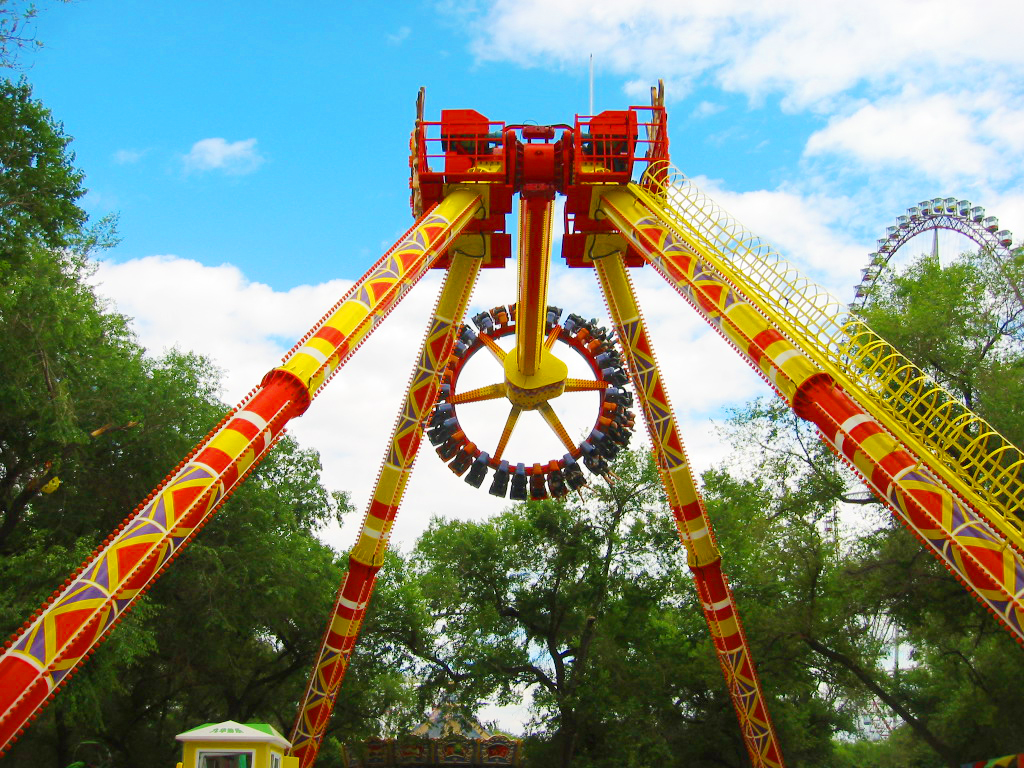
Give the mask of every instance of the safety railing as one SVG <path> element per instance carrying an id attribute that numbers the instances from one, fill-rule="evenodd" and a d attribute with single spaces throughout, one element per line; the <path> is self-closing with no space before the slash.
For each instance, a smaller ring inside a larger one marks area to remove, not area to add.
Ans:
<path id="1" fill-rule="evenodd" d="M 771 246 L 742 227 L 676 169 L 665 163 L 651 166 L 641 185 L 630 185 L 633 192 L 666 225 L 677 231 L 682 239 L 693 242 L 710 267 L 743 294 L 788 337 L 790 341 L 835 378 L 840 385 L 949 486 L 989 520 L 996 529 L 1019 550 L 1024 551 L 1024 453 L 891 346 L 845 306 L 779 256 Z"/>
<path id="2" fill-rule="evenodd" d="M 664 108 L 659 106 L 643 107 L 634 106 L 626 110 L 609 111 L 593 116 L 576 116 L 574 130 L 574 182 L 579 183 L 625 183 L 629 181 L 638 181 L 651 171 L 652 166 L 663 167 L 668 156 L 668 138 Z"/>
<path id="3" fill-rule="evenodd" d="M 470 116 L 463 119 L 451 119 L 441 122 L 420 122 L 416 128 L 417 170 L 420 176 L 435 173 L 443 173 L 449 183 L 479 180 L 503 179 L 506 173 L 504 150 L 504 123 Z"/>

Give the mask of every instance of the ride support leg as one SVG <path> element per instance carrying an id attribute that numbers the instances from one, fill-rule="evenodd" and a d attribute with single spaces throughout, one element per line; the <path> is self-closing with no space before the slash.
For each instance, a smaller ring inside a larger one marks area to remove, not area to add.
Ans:
<path id="1" fill-rule="evenodd" d="M 639 306 L 625 267 L 622 253 L 618 252 L 596 259 L 594 263 L 613 322 L 627 360 L 633 384 L 647 424 L 659 471 L 681 540 L 686 550 L 703 610 L 752 765 L 758 768 L 781 768 L 784 763 L 733 595 L 721 567 L 721 560 L 709 518 L 692 476 L 677 425 Z"/>
<path id="2" fill-rule="evenodd" d="M 349 568 L 342 581 L 300 709 L 291 737 L 291 754 L 299 757 L 302 768 L 314 763 L 364 619 L 378 571 L 383 563 L 391 530 L 423 436 L 423 425 L 436 401 L 441 376 L 452 352 L 480 265 L 480 258 L 457 254 L 448 270 L 432 317 L 375 486 L 359 538 L 349 557 Z"/>
<path id="3" fill-rule="evenodd" d="M 482 209 L 481 195 L 477 191 L 457 186 L 442 202 L 426 213 L 311 331 L 237 408 L 229 413 L 62 585 L 6 644 L 0 659 L 0 756 L 5 751 L 134 605 L 266 454 L 291 419 L 303 413 L 313 397 Z"/>
<path id="4" fill-rule="evenodd" d="M 627 188 L 619 187 L 601 193 L 600 209 L 629 241 L 786 401 L 800 417 L 814 422 L 825 441 L 844 457 L 876 495 L 910 531 L 989 610 L 1018 641 L 1024 645 L 1024 556 L 999 535 L 980 513 L 938 480 L 923 460 L 893 438 L 877 419 L 813 362 L 741 294 L 704 263 L 693 244 L 683 241 Z"/>

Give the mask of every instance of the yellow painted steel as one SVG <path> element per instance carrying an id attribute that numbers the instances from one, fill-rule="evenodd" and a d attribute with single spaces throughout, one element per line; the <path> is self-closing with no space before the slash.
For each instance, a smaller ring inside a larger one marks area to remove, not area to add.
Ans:
<path id="1" fill-rule="evenodd" d="M 600 380 L 592 380 L 568 378 L 565 384 L 565 392 L 596 391 L 607 389 L 609 385 L 608 381 Z"/>
<path id="2" fill-rule="evenodd" d="M 685 280 L 694 304 L 708 319 L 775 387 L 790 405 L 794 404 L 798 389 L 818 372 L 810 361 L 786 338 L 780 334 L 726 281 L 707 272 L 703 264 L 698 266 L 695 252 L 687 252 L 690 262 Z M 604 188 L 594 195 L 599 198 L 600 212 L 621 230 L 637 237 L 642 229 L 647 236 L 654 234 L 663 237 L 673 231 L 658 220 L 656 228 L 644 225 L 652 220 L 650 211 L 638 203 L 630 189 L 621 186 Z M 652 242 L 640 248 L 660 252 L 666 245 L 660 242 Z M 663 266 L 655 260 L 654 267 L 661 270 Z M 678 277 L 669 275 L 674 284 Z"/>
<path id="3" fill-rule="evenodd" d="M 530 206 L 538 201 L 520 198 L 520 215 L 518 291 L 518 300 L 516 310 L 516 358 L 518 371 L 525 376 L 532 376 L 538 372 L 542 362 L 541 356 L 544 340 L 547 305 L 547 292 L 551 257 L 551 230 L 553 211 L 553 201 L 545 201 L 540 223 L 535 221 L 536 216 Z M 539 243 L 535 243 L 530 235 L 539 225 L 540 231 Z"/>
<path id="4" fill-rule="evenodd" d="M 301 766 L 310 766 L 315 761 L 337 693 L 347 669 L 372 592 L 377 571 L 383 562 L 393 521 L 397 515 L 422 437 L 423 423 L 435 400 L 440 378 L 446 364 L 481 264 L 481 258 L 457 253 L 450 264 L 394 428 L 357 543 L 350 553 L 350 567 L 339 590 L 330 626 L 321 644 L 320 652 L 302 702 L 292 737 L 292 752 L 300 756 Z"/>
<path id="5" fill-rule="evenodd" d="M 508 417 L 497 446 L 494 452 L 494 460 L 500 460 L 511 436 L 522 410 L 519 406 L 513 405 Z"/>
<path id="6" fill-rule="evenodd" d="M 656 451 L 661 457 L 657 463 L 670 502 L 675 501 L 679 509 L 699 501 L 691 470 L 680 445 L 676 455 L 667 460 L 663 457 L 668 447 L 662 437 L 672 433 L 678 433 L 674 415 L 666 401 L 663 408 L 646 413 L 652 433 L 652 442 Z M 634 296 L 621 254 L 617 254 L 594 261 L 606 301 L 616 325 L 621 328 L 642 323 L 641 313 Z M 686 548 L 691 566 L 704 566 L 720 559 L 720 554 L 708 528 L 705 516 L 701 515 L 677 521 L 681 540 Z M 652 389 L 661 377 L 651 352 L 650 381 L 645 388 Z M 621 338 L 623 350 L 632 359 L 635 354 L 628 339 Z M 634 372 L 637 368 L 635 363 L 630 366 Z M 645 405 L 648 398 L 644 395 Z"/>
<path id="7" fill-rule="evenodd" d="M 400 456 L 392 449 L 382 466 L 360 536 L 351 553 L 352 558 L 366 565 L 378 566 L 382 564 L 394 518 L 410 477 L 415 457 Z M 424 346 L 428 348 L 432 341 L 431 335 L 455 333 L 464 314 L 481 265 L 481 259 L 457 253 L 448 269 Z M 431 356 L 428 349 L 420 354 L 413 378 L 414 385 L 419 377 L 437 377 L 443 369 L 443 361 L 433 361 L 437 370 L 427 370 L 424 364 Z M 410 406 L 406 406 L 400 415 L 396 433 L 401 427 Z M 419 408 L 428 410 L 432 404 L 419 403 Z M 378 510 L 387 515 L 386 519 L 377 516 Z M 415 429 L 422 431 L 420 418 Z"/>
<path id="8" fill-rule="evenodd" d="M 577 450 L 577 446 L 571 439 L 557 415 L 546 401 L 537 409 L 552 430 L 569 453 L 572 453 Z"/>
<path id="9" fill-rule="evenodd" d="M 1024 453 L 892 347 L 846 307 L 783 260 L 769 245 L 741 227 L 677 170 L 660 166 L 661 182 L 655 174 L 628 189 L 635 201 L 687 243 L 715 271 L 754 304 L 798 349 L 834 378 L 838 384 L 940 478 L 978 511 L 1003 537 L 1024 553 Z"/>
<path id="10" fill-rule="evenodd" d="M 562 394 L 568 374 L 568 365 L 558 358 L 545 347 L 537 346 L 537 362 L 534 366 L 534 374 L 523 374 L 516 365 L 518 356 L 507 356 L 503 364 L 505 376 L 506 395 L 511 402 L 525 410 L 532 410 L 538 408 L 544 403 Z"/>
<path id="11" fill-rule="evenodd" d="M 456 394 L 450 398 L 450 402 L 456 405 L 458 404 L 478 402 L 506 397 L 506 385 L 503 383 L 488 385 L 472 390 Z"/>
<path id="12" fill-rule="evenodd" d="M 1019 638 L 1024 637 L 1021 602 L 1024 591 L 1024 559 L 964 500 L 934 479 L 933 472 L 894 437 L 826 373 L 804 377 L 793 409 L 819 426 L 824 438 L 846 457 L 899 518 Z M 729 319 L 730 309 L 749 300 L 708 266 L 699 253 L 637 199 L 627 206 L 621 188 L 602 199 L 601 209 L 646 257 L 746 358 L 764 371 L 784 394 L 795 386 L 786 373 L 798 359 L 797 374 L 807 369 L 810 361 L 764 315 L 747 313 L 751 326 L 743 333 Z M 620 332 L 624 339 L 630 339 L 635 329 Z M 742 340 L 756 330 L 749 347 Z M 640 361 L 651 367 L 641 354 Z"/>
<path id="13" fill-rule="evenodd" d="M 594 263 L 607 304 L 627 358 L 636 393 L 647 423 L 659 473 L 669 501 L 681 540 L 686 550 L 706 619 L 752 764 L 757 768 L 783 768 L 783 759 L 732 594 L 721 568 L 721 560 L 705 508 L 693 480 L 674 416 L 648 334 L 620 252 L 597 259 Z"/>
<path id="14" fill-rule="evenodd" d="M 393 251 L 378 270 L 368 280 L 364 290 L 357 292 L 342 303 L 318 328 L 334 330 L 344 341 L 345 349 L 351 350 L 358 346 L 384 316 L 375 316 L 374 310 L 388 299 L 393 304 L 394 296 L 405 292 L 421 277 L 432 261 L 454 241 L 468 222 L 483 210 L 486 191 L 481 185 L 453 187 L 449 193 Z M 293 353 L 280 368 L 299 377 L 300 381 L 307 382 L 310 396 L 315 394 L 341 361 L 338 344 L 315 334 Z"/>
<path id="15" fill-rule="evenodd" d="M 485 334 L 481 334 L 479 337 L 491 354 L 502 364 L 508 355 L 492 338 Z"/>

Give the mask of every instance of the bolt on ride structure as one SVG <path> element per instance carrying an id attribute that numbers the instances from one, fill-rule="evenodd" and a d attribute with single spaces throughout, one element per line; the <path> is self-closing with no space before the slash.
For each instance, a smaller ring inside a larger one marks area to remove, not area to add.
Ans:
<path id="1" fill-rule="evenodd" d="M 442 110 L 440 122 L 424 121 L 422 90 L 410 149 L 413 226 L 165 479 L 7 643 L 0 661 L 0 750 L 9 747 L 273 446 L 288 420 L 298 416 L 429 268 L 444 269 L 445 276 L 342 584 L 292 734 L 292 752 L 304 767 L 314 762 L 362 623 L 423 433 L 454 472 L 479 489 L 490 473 L 490 493 L 515 499 L 558 497 L 588 481 L 579 464 L 598 477 L 608 473 L 608 459 L 630 440 L 634 404 L 647 426 L 656 463 L 683 544 L 752 766 L 783 766 L 783 759 L 708 517 L 691 472 L 628 269 L 648 265 L 664 278 L 796 412 L 816 425 L 823 440 L 852 467 L 904 526 L 1019 640 L 1024 643 L 1024 454 L 913 366 L 845 307 L 787 265 L 767 244 L 741 228 L 669 164 L 666 114 L 661 90 L 652 91 L 652 105 L 575 118 L 573 125 L 504 125 L 471 110 Z M 593 270 L 606 301 L 613 331 L 547 303 L 554 204 L 557 195 L 566 197 L 562 257 L 570 267 Z M 502 268 L 512 249 L 505 223 L 516 194 L 520 199 L 517 302 L 475 315 L 472 328 L 462 321 L 480 268 Z M 526 462 L 503 455 L 523 411 L 536 410 L 566 450 L 560 458 Z M 498 444 L 479 446 L 460 427 L 458 408 L 504 397 L 510 409 Z M 598 392 L 600 404 L 593 429 L 575 444 L 550 405 L 554 399 L 585 391 Z M 466 362 L 484 348 L 502 367 L 499 382 L 459 392 L 458 379 Z M 564 357 L 570 350 L 588 365 L 593 378 L 571 378 Z M 496 342 L 504 336 L 515 340 L 509 351 Z"/>

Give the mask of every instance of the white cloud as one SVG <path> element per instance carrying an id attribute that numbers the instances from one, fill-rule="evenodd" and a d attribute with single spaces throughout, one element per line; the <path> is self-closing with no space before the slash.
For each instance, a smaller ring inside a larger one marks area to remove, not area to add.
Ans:
<path id="1" fill-rule="evenodd" d="M 113 156 L 114 162 L 118 164 L 133 164 L 142 159 L 149 150 L 144 149 L 142 150 L 134 149 L 120 149 L 115 152 Z"/>
<path id="2" fill-rule="evenodd" d="M 835 155 L 844 156 L 870 168 L 912 169 L 946 186 L 979 181 L 1000 182 L 1018 176 L 1024 153 L 1024 110 L 991 105 L 993 93 L 983 92 L 979 94 L 936 94 L 927 96 L 911 93 L 863 105 L 850 114 L 835 117 L 809 138 L 805 150 L 807 156 Z"/>
<path id="3" fill-rule="evenodd" d="M 702 101 L 695 107 L 691 113 L 692 118 L 701 119 L 709 117 L 719 113 L 725 109 L 723 105 L 714 103 L 709 101 Z"/>
<path id="4" fill-rule="evenodd" d="M 567 0 L 554 5 L 544 0 L 495 0 L 472 21 L 474 54 L 481 60 L 552 60 L 568 66 L 584 66 L 591 51 L 604 70 L 653 82 L 657 76 L 684 82 L 709 75 L 726 89 L 759 98 L 773 91 L 784 95 L 795 108 L 821 103 L 859 83 L 953 82 L 983 74 L 977 68 L 996 63 L 1018 67 L 1024 64 L 1024 52 L 1018 44 L 1016 32 L 1024 23 L 1024 6 L 1009 0 L 977 4 L 967 14 L 956 0 L 935 0 L 925 5 L 914 0 L 866 0 L 853 7 L 846 4 L 776 0 L 723 0 L 712 4 L 686 0 L 640 0 L 627 4 L 612 0 Z"/>
<path id="5" fill-rule="evenodd" d="M 257 139 L 253 138 L 229 143 L 223 138 L 216 137 L 203 139 L 196 142 L 183 160 L 186 172 L 197 171 L 219 170 L 232 175 L 243 175 L 255 171 L 266 160 L 257 150 Z"/>
<path id="6" fill-rule="evenodd" d="M 407 26 L 402 26 L 395 32 L 387 35 L 388 42 L 393 45 L 399 45 L 411 36 L 411 28 Z"/>
<path id="7" fill-rule="evenodd" d="M 155 355 L 174 345 L 208 355 L 226 372 L 224 398 L 233 405 L 272 368 L 299 337 L 347 290 L 351 283 L 343 280 L 281 292 L 247 280 L 237 266 L 212 267 L 171 256 L 155 256 L 121 263 L 102 262 L 96 277 L 100 292 L 114 300 L 119 311 L 134 317 L 139 340 Z M 306 413 L 288 427 L 302 444 L 321 451 L 327 487 L 350 490 L 361 514 L 350 519 L 343 530 L 329 532 L 330 543 L 343 550 L 353 543 L 404 392 L 440 283 L 440 273 L 430 273 L 331 382 Z M 685 443 L 696 470 L 703 470 L 729 452 L 715 435 L 710 419 L 728 405 L 768 391 L 729 347 L 649 268 L 634 275 Z M 444 467 L 425 442 L 394 530 L 393 541 L 407 550 L 434 514 L 477 519 L 496 513 L 511 503 L 470 487 Z M 549 299 L 568 310 L 600 319 L 604 302 L 589 271 L 555 268 Z M 515 271 L 508 269 L 483 271 L 470 312 L 515 300 Z M 586 405 L 567 411 L 565 428 L 575 434 L 588 430 L 593 415 Z M 540 461 L 556 457 L 561 451 L 535 456 L 528 437 L 522 446 L 523 460 Z M 484 376 L 497 374 L 480 355 Z"/>
<path id="8" fill-rule="evenodd" d="M 850 286 L 865 263 L 867 252 L 864 246 L 843 233 L 841 223 L 861 213 L 853 200 L 821 194 L 806 195 L 790 190 L 758 190 L 747 192 L 733 192 L 712 181 L 697 177 L 695 183 L 746 229 L 774 247 L 779 254 L 807 277 L 815 280 L 841 300 L 848 301 L 852 298 Z"/>
<path id="9" fill-rule="evenodd" d="M 836 175 L 871 170 L 919 175 L 941 185 L 971 177 L 978 188 L 993 184 L 997 191 L 1020 178 L 1024 156 L 1024 112 L 1015 106 L 1024 98 L 1024 50 L 1017 31 L 1024 26 L 1024 4 L 1011 0 L 984 1 L 967 11 L 956 0 L 868 0 L 855 4 L 778 0 L 723 0 L 712 4 L 686 0 L 639 0 L 630 4 L 611 0 L 569 0 L 553 5 L 545 0 L 496 0 L 479 4 L 462 19 L 472 34 L 471 49 L 479 60 L 544 63 L 582 69 L 592 52 L 601 71 L 621 78 L 626 95 L 644 103 L 649 85 L 664 77 L 669 101 L 681 99 L 697 86 L 713 86 L 746 96 L 754 106 L 776 96 L 785 110 L 810 112 L 829 121 L 807 144 L 807 157 L 833 162 Z M 695 118 L 706 116 L 714 102 L 705 102 L 690 111 Z"/>

